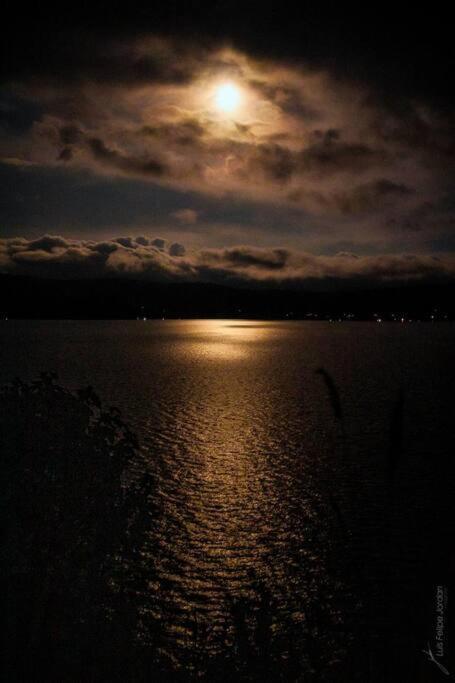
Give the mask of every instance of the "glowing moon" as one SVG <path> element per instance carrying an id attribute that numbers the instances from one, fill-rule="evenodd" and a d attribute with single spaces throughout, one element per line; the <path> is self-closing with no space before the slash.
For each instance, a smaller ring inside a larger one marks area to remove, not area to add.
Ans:
<path id="1" fill-rule="evenodd" d="M 238 108 L 241 98 L 240 90 L 233 83 L 225 83 L 218 86 L 215 92 L 215 102 L 216 106 L 219 111 L 228 113 L 233 111 Z"/>

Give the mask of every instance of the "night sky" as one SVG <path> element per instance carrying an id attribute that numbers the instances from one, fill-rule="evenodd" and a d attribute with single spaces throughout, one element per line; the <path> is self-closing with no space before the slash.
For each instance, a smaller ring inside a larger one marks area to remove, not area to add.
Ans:
<path id="1" fill-rule="evenodd" d="M 361 11 L 303 4 L 291 12 L 284 3 L 215 2 L 209 5 L 171 2 L 140 7 L 129 3 L 26 8 L 9 2 L 4 31 L 0 100 L 1 272 L 77 277 L 124 274 L 161 280 L 204 280 L 302 284 L 308 279 L 403 281 L 452 278 L 455 272 L 454 237 L 455 216 L 454 47 L 452 23 L 442 3 L 398 13 L 398 5 L 365 4 Z M 223 89 L 233 90 L 235 102 L 222 102 Z"/>

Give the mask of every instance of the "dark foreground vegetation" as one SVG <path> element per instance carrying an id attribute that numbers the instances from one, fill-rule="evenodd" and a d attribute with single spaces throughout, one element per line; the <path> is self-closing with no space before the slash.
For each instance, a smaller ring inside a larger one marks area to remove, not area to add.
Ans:
<path id="1" fill-rule="evenodd" d="M 148 479 L 134 470 L 137 445 L 134 437 L 115 409 L 105 409 L 90 387 L 75 394 L 59 386 L 51 374 L 45 374 L 37 381 L 27 385 L 19 380 L 1 389 L 0 400 L 3 547 L 2 558 L 3 612 L 3 665 L 7 680 L 86 680 L 96 671 L 116 677 L 116 668 L 127 651 L 133 662 L 138 643 L 141 618 L 138 594 L 144 587 L 140 552 L 150 509 Z"/>
<path id="2" fill-rule="evenodd" d="M 392 408 L 389 452 L 384 464 L 385 505 L 384 537 L 376 549 L 383 556 L 372 564 L 353 550 L 352 533 L 356 507 L 366 502 L 350 459 L 341 398 L 331 376 L 321 367 L 319 371 L 340 430 L 338 462 L 332 462 L 334 484 L 316 514 L 324 523 L 305 542 L 323 553 L 318 533 L 329 533 L 332 553 L 323 559 L 334 583 L 326 586 L 316 577 L 312 595 L 303 606 L 304 621 L 282 618 L 277 629 L 279 607 L 263 582 L 251 572 L 251 592 L 235 599 L 226 595 L 226 625 L 214 630 L 195 621 L 188 658 L 177 666 L 162 653 L 162 623 L 153 610 L 154 595 L 159 589 L 153 575 L 153 547 L 150 531 L 157 513 L 153 479 L 147 472 L 136 438 L 115 408 L 104 407 L 91 387 L 74 393 L 60 386 L 49 372 L 30 384 L 18 380 L 0 389 L 0 419 L 2 552 L 1 575 L 3 591 L 1 666 L 4 680 L 11 681 L 203 681 L 302 681 L 306 683 L 385 683 L 432 680 L 424 657 L 418 658 L 429 622 L 421 587 L 448 580 L 440 574 L 450 553 L 449 532 L 453 530 L 451 511 L 454 505 L 448 504 L 453 468 L 445 462 L 446 490 L 435 489 L 434 502 L 444 513 L 444 524 L 423 532 L 423 564 L 411 587 L 397 583 L 391 558 L 400 550 L 389 543 L 400 504 L 396 487 L 403 455 L 405 399 L 401 393 Z M 382 615 L 371 611 L 375 605 L 369 600 L 370 572 L 382 562 L 388 587 L 381 605 Z M 393 635 L 399 632 L 403 619 L 409 619 L 405 632 L 417 654 L 410 679 Z M 371 634 L 372 620 L 383 620 L 384 633 Z M 353 613 L 351 607 L 356 601 L 360 607 Z M 343 599 L 350 608 L 343 614 Z M 296 581 L 300 561 L 296 556 Z M 339 596 L 329 596 L 335 586 Z M 341 497 L 341 486 L 350 496 Z"/>

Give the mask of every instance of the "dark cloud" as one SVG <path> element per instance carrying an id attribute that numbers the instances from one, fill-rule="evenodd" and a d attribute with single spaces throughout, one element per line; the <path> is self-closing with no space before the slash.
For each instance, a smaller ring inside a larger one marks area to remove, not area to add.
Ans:
<path id="1" fill-rule="evenodd" d="M 72 147 L 66 147 L 62 149 L 57 158 L 60 161 L 70 161 L 73 157 L 73 152 L 71 148 Z"/>
<path id="2" fill-rule="evenodd" d="M 147 246 L 150 244 L 150 240 L 146 237 L 142 236 L 139 236 L 135 238 L 135 242 L 140 245 L 143 246 Z"/>
<path id="3" fill-rule="evenodd" d="M 6 64 L 9 69 L 2 72 L 2 82 L 14 82 L 18 80 L 34 80 L 38 77 L 60 85 L 100 82 L 112 85 L 122 85 L 129 87 L 139 84 L 161 83 L 168 84 L 182 84 L 191 80 L 198 65 L 206 54 L 206 49 L 200 42 L 186 41 L 175 41 L 169 38 L 165 41 L 134 32 L 128 33 L 88 30 L 80 31 L 73 27 L 62 27 L 59 35 L 53 34 L 47 41 L 43 40 L 43 35 L 50 26 L 45 27 L 43 32 L 39 32 L 39 52 L 27 59 L 28 53 L 35 41 L 36 36 L 32 33 L 26 43 L 23 36 L 20 45 L 22 52 L 17 51 L 17 45 L 11 42 Z"/>
<path id="4" fill-rule="evenodd" d="M 414 194 L 413 190 L 404 184 L 394 182 L 385 178 L 382 178 L 371 182 L 359 185 L 327 197 L 320 195 L 317 196 L 317 200 L 324 206 L 330 208 L 331 206 L 342 213 L 348 215 L 366 212 L 379 211 L 383 212 L 385 208 L 392 205 L 397 200 L 401 200 Z"/>
<path id="5" fill-rule="evenodd" d="M 278 182 L 287 182 L 296 176 L 303 176 L 310 174 L 321 177 L 325 180 L 328 176 L 341 173 L 358 174 L 373 167 L 377 168 L 383 165 L 387 158 L 385 151 L 359 143 L 345 143 L 340 140 L 340 132 L 329 129 L 323 136 L 316 135 L 316 141 L 300 150 L 293 150 L 279 144 L 257 144 L 247 151 L 248 167 L 246 172 L 242 170 L 242 174 L 261 172 L 268 179 Z"/>
<path id="6" fill-rule="evenodd" d="M 64 238 L 57 236 L 45 235 L 38 239 L 29 241 L 27 244 L 28 251 L 34 251 L 41 250 L 46 252 L 50 252 L 57 248 L 68 248 L 71 244 Z"/>
<path id="7" fill-rule="evenodd" d="M 161 176 L 167 171 L 166 166 L 158 160 L 150 158 L 127 156 L 122 154 L 116 150 L 108 148 L 102 140 L 98 138 L 92 138 L 88 140 L 88 145 L 95 159 L 110 168 L 119 170 L 123 172 L 141 176 L 144 175 Z"/>
<path id="8" fill-rule="evenodd" d="M 286 182 L 295 174 L 299 167 L 299 155 L 277 144 L 260 145 L 255 148 L 248 163 L 249 171 L 261 170 L 265 176 L 273 181 L 281 181 Z"/>
<path id="9" fill-rule="evenodd" d="M 151 245 L 161 251 L 164 251 L 166 246 L 166 240 L 165 240 L 161 238 L 154 238 L 150 243 Z"/>
<path id="10" fill-rule="evenodd" d="M 181 244 L 176 242 L 170 245 L 169 249 L 169 253 L 171 256 L 180 257 L 185 255 L 186 251 L 185 247 Z"/>
<path id="11" fill-rule="evenodd" d="M 265 80 L 250 79 L 249 84 L 252 89 L 256 91 L 262 96 L 276 105 L 283 111 L 297 116 L 301 116 L 310 121 L 317 120 L 319 113 L 313 105 L 306 101 L 305 95 L 302 91 L 295 87 L 291 87 L 287 85 L 270 83 Z"/>
<path id="12" fill-rule="evenodd" d="M 75 125 L 65 125 L 60 128 L 60 138 L 61 142 L 65 145 L 69 145 L 78 143 L 83 137 L 82 131 Z"/>
<path id="13" fill-rule="evenodd" d="M 195 145 L 206 133 L 206 129 L 202 123 L 194 117 L 185 119 L 171 124 L 151 126 L 148 125 L 141 128 L 140 132 L 142 135 L 151 137 L 162 141 L 174 143 L 175 145 L 188 146 Z"/>
<path id="14" fill-rule="evenodd" d="M 336 172 L 348 172 L 365 170 L 373 166 L 382 165 L 387 159 L 386 151 L 372 147 L 360 142 L 351 143 L 340 140 L 340 132 L 329 129 L 321 138 L 317 137 L 316 142 L 303 150 L 300 159 L 300 167 L 304 170 L 320 174 L 324 174 Z"/>
<path id="15" fill-rule="evenodd" d="M 90 243 L 90 249 L 94 252 L 107 256 L 118 249 L 120 244 L 117 237 L 117 240 L 96 242 Z"/>
<path id="16" fill-rule="evenodd" d="M 287 250 L 274 248 L 269 250 L 243 246 L 226 249 L 216 250 L 215 249 L 202 251 L 202 259 L 208 263 L 220 263 L 234 267 L 252 267 L 260 269 L 273 270 L 280 270 L 284 268 L 288 259 L 289 254 Z"/>
<path id="17" fill-rule="evenodd" d="M 134 249 L 136 246 L 136 242 L 134 238 L 130 237 L 119 237 L 114 240 L 114 243 L 115 242 L 126 248 L 129 248 Z"/>

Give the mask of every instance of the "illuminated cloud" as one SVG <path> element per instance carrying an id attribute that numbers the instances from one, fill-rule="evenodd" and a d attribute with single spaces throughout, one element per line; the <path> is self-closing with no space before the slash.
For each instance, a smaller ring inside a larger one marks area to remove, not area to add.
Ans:
<path id="1" fill-rule="evenodd" d="M 192 209 L 183 209 L 172 212 L 171 216 L 177 219 L 180 223 L 188 225 L 194 224 L 197 222 L 198 216 L 197 212 Z"/>
<path id="2" fill-rule="evenodd" d="M 450 192 L 454 171 L 453 119 L 450 113 L 416 97 L 381 98 L 374 83 L 339 77 L 336 69 L 303 61 L 288 62 L 258 56 L 218 44 L 152 36 L 121 39 L 108 35 L 103 45 L 87 36 L 62 63 L 61 73 L 42 62 L 35 68 L 15 74 L 8 91 L 8 107 L 30 107 L 30 122 L 18 133 L 7 127 L 0 136 L 0 153 L 5 166 L 13 164 L 15 170 L 85 175 L 89 178 L 150 184 L 150 193 L 160 190 L 192 197 L 187 206 L 180 201 L 156 222 L 156 229 L 169 241 L 193 246 L 234 244 L 234 240 L 261 245 L 276 243 L 334 253 L 342 243 L 379 252 L 415 244 L 419 251 L 431 251 L 435 243 L 446 244 L 453 233 L 454 215 Z M 124 221 L 125 227 L 142 232 L 150 223 L 148 215 Z M 239 95 L 233 108 L 219 106 L 220 92 Z M 233 220 L 226 206 L 240 206 Z M 13 232 L 18 221 L 8 220 L 8 229 Z M 51 229 L 60 230 L 64 221 L 57 222 Z M 97 235 L 96 221 L 91 224 L 92 234 Z M 269 218 L 275 212 L 272 229 Z"/>
<path id="3" fill-rule="evenodd" d="M 123 237 L 101 242 L 86 240 L 67 240 L 57 236 L 46 235 L 36 241 L 19 238 L 0 240 L 0 272 L 54 277 L 106 277 L 119 276 L 164 281 L 201 281 L 256 285 L 261 284 L 300 286 L 312 281 L 338 280 L 360 282 L 401 282 L 449 278 L 455 276 L 455 260 L 452 255 L 438 257 L 419 254 L 360 256 L 353 253 L 341 252 L 333 256 L 318 256 L 305 252 L 280 248 L 261 248 L 244 245 L 221 249 L 206 249 L 187 251 L 181 243 L 173 243 L 168 247 L 161 239 Z"/>

